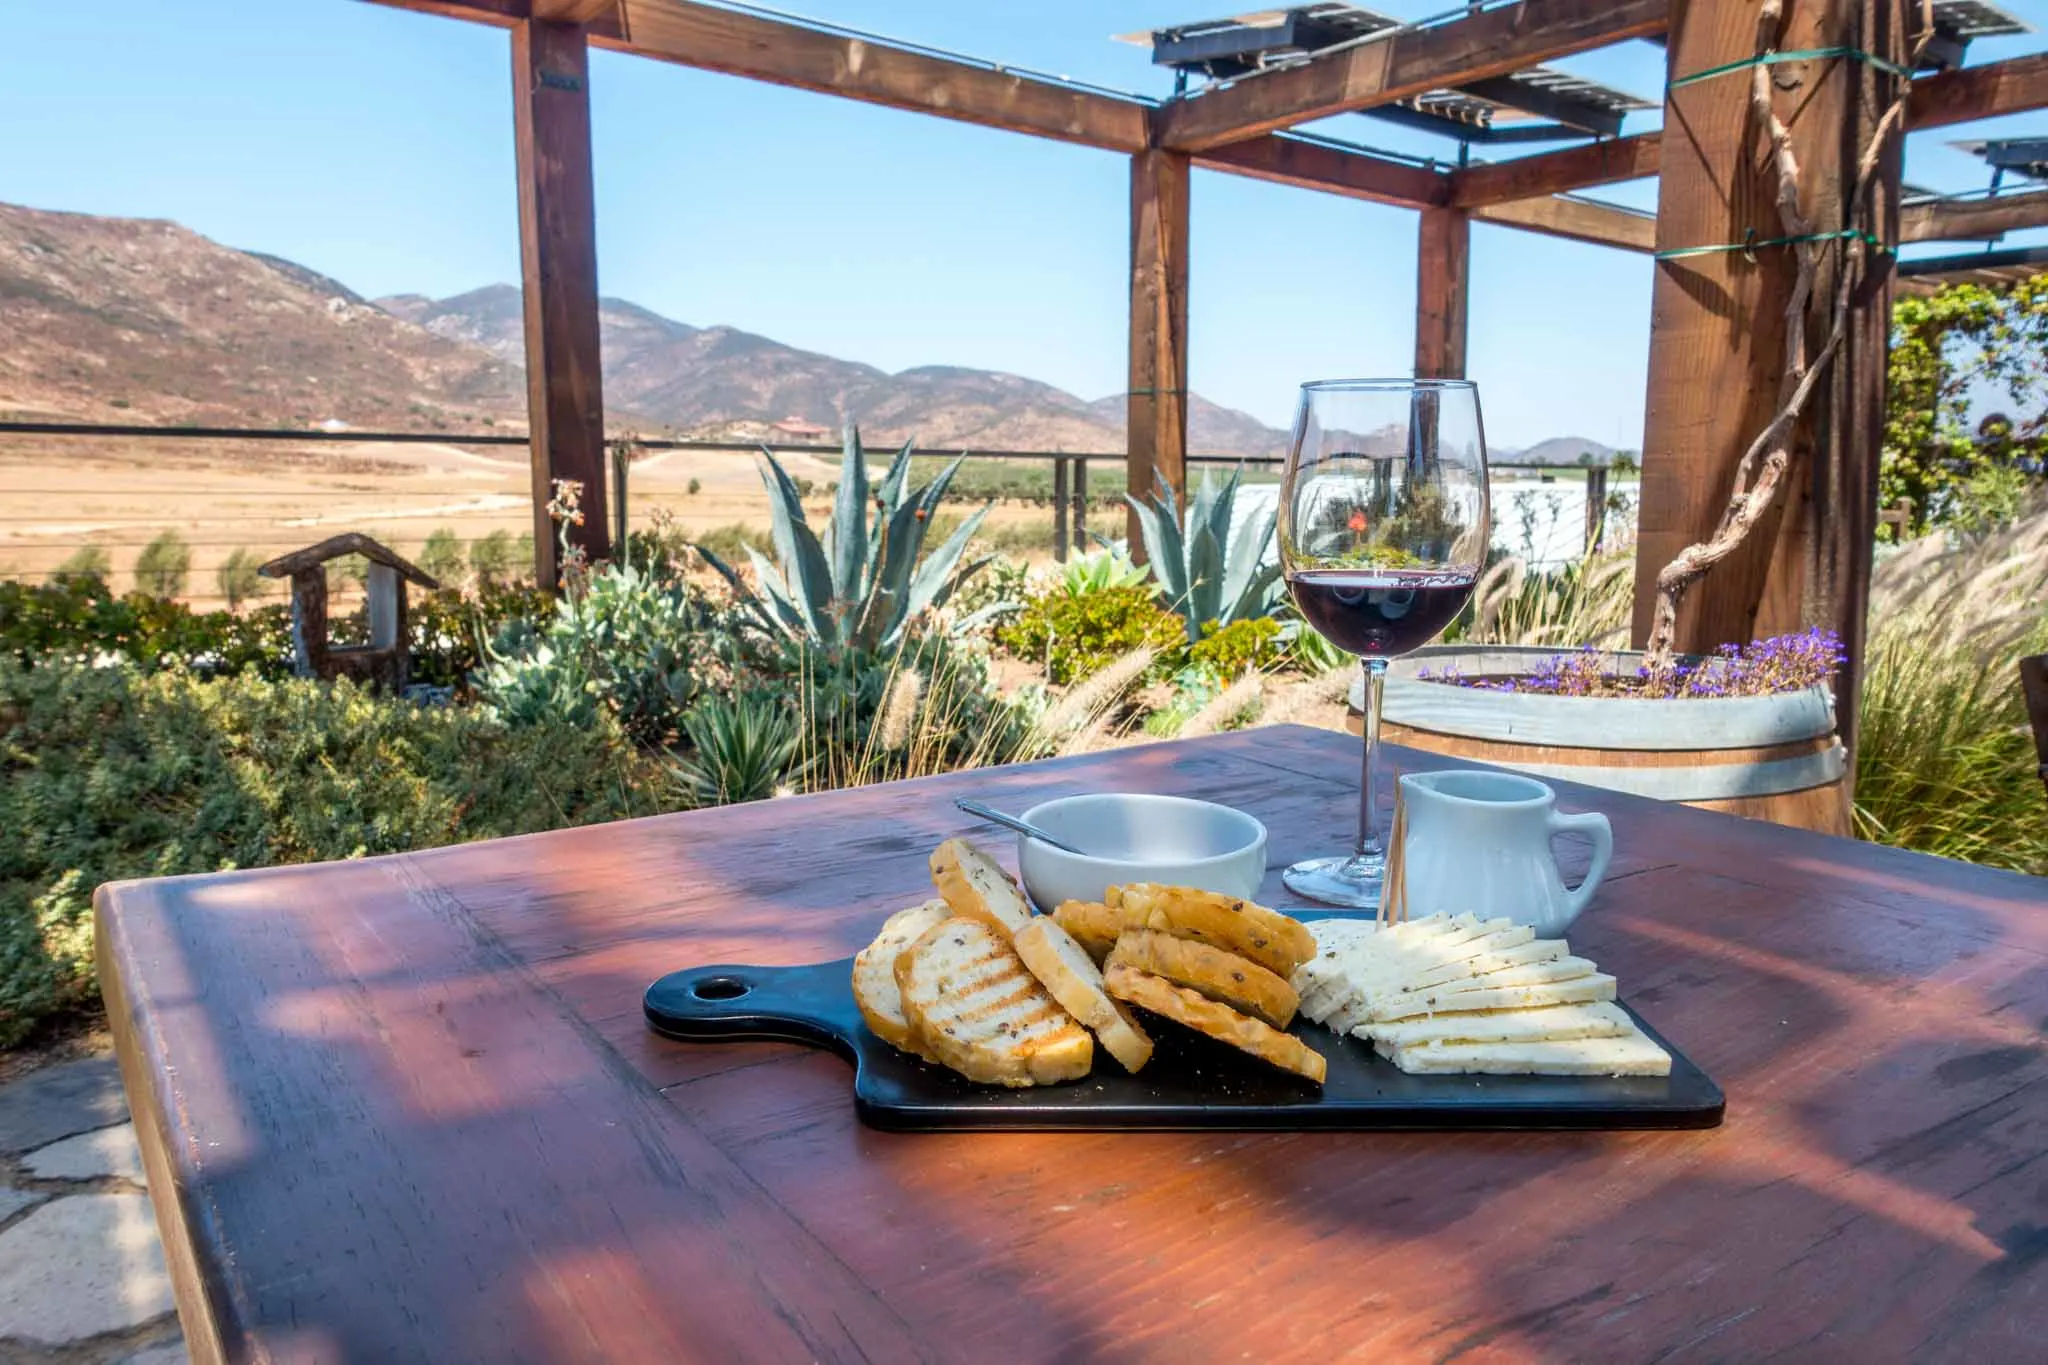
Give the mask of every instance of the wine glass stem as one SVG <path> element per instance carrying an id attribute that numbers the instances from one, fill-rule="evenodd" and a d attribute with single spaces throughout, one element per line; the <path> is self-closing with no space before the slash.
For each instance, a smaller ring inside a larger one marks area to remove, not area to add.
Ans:
<path id="1" fill-rule="evenodd" d="M 1376 776 L 1384 681 L 1389 662 L 1383 658 L 1364 658 L 1363 662 L 1364 680 L 1363 751 L 1359 823 L 1354 858 L 1378 860 L 1385 852 L 1377 827 L 1378 785 Z"/>

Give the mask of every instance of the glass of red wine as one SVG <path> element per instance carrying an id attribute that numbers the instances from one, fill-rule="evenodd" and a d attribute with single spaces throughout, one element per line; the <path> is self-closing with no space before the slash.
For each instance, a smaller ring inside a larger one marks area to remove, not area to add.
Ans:
<path id="1" fill-rule="evenodd" d="M 1352 853 L 1294 863 L 1282 876 L 1286 887 L 1305 898 L 1349 908 L 1378 905 L 1387 855 L 1378 829 L 1376 764 L 1384 674 L 1390 661 L 1434 640 L 1464 608 L 1485 562 L 1489 536 L 1488 484 L 1483 430 L 1476 386 L 1465 380 L 1357 379 L 1304 384 L 1279 498 L 1278 529 L 1282 567 L 1292 599 L 1306 622 L 1331 643 L 1362 658 L 1365 676 L 1363 776 L 1358 834 Z"/>

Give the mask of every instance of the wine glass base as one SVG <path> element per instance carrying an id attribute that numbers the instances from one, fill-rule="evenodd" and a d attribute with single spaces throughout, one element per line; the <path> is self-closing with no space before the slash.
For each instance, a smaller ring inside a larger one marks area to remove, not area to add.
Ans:
<path id="1" fill-rule="evenodd" d="M 1366 856 L 1333 856 L 1306 860 L 1292 865 L 1282 873 L 1282 884 L 1296 894 L 1308 899 L 1340 907 L 1377 909 L 1381 899 L 1385 862 L 1383 855 Z"/>

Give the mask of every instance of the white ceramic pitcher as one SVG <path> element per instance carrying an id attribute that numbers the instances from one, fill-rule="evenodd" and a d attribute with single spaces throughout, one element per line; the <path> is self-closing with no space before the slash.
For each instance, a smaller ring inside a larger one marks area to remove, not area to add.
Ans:
<path id="1" fill-rule="evenodd" d="M 1555 791 L 1536 779 L 1509 773 L 1465 770 L 1406 775 L 1400 779 L 1405 807 L 1405 880 L 1409 916 L 1472 913 L 1483 919 L 1505 917 L 1533 927 L 1541 938 L 1559 936 L 1583 910 L 1605 874 L 1612 856 L 1612 829 L 1606 817 L 1597 813 L 1561 814 L 1555 810 Z M 1582 834 L 1594 844 L 1591 868 L 1577 889 L 1565 888 L 1550 841 L 1560 833 Z"/>

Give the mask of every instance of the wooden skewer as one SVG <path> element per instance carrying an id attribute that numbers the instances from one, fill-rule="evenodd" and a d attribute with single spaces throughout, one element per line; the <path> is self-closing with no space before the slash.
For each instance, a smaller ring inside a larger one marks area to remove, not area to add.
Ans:
<path id="1" fill-rule="evenodd" d="M 1405 806 L 1398 768 L 1395 772 L 1395 798 L 1378 917 L 1382 925 L 1406 921 L 1408 914 L 1405 880 Z"/>

